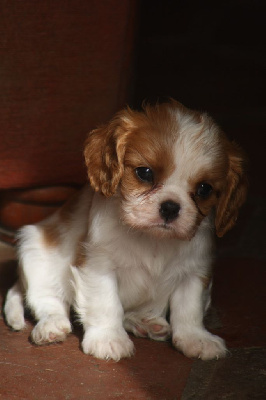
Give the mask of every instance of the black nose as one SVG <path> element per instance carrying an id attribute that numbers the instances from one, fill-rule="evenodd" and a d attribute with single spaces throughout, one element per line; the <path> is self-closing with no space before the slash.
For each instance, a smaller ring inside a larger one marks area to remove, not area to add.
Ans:
<path id="1" fill-rule="evenodd" d="M 180 209 L 180 205 L 170 200 L 169 200 L 162 203 L 159 211 L 161 216 L 164 220 L 166 223 L 175 220 L 178 216 Z"/>

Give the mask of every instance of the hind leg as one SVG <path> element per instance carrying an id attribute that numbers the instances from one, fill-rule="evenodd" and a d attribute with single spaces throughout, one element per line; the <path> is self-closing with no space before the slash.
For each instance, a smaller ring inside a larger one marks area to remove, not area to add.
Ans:
<path id="1" fill-rule="evenodd" d="M 43 344 L 65 340 L 68 333 L 71 332 L 71 325 L 69 319 L 69 311 L 72 293 L 70 286 L 70 272 L 67 258 L 62 256 L 58 248 L 54 247 L 47 248 L 43 241 L 41 228 L 36 226 L 26 226 L 21 232 L 20 249 L 19 247 L 20 259 L 20 272 L 25 286 L 26 302 L 38 322 L 31 333 L 31 337 L 34 343 L 39 344 Z"/>
<path id="2" fill-rule="evenodd" d="M 135 336 L 140 337 L 148 337 L 151 339 L 159 341 L 164 341 L 168 339 L 171 335 L 171 329 L 168 323 L 165 318 L 161 317 L 151 318 L 139 317 L 141 316 L 131 314 L 125 317 L 124 326 L 127 331 L 132 332 Z"/>
<path id="3" fill-rule="evenodd" d="M 40 345 L 55 342 L 64 341 L 69 333 L 71 332 L 71 325 L 69 319 L 69 306 L 56 291 L 52 286 L 49 286 L 49 282 L 46 281 L 37 286 L 28 290 L 27 295 L 27 303 L 30 307 L 34 315 L 38 322 L 31 333 L 31 338 L 34 343 Z"/>
<path id="4" fill-rule="evenodd" d="M 37 284 L 31 276 L 28 280 L 29 285 L 26 296 L 27 298 L 27 302 L 35 317 L 38 322 L 32 331 L 31 336 L 33 342 L 39 345 L 55 342 L 64 341 L 69 333 L 71 332 L 71 325 L 69 319 L 69 314 L 70 304 L 66 302 L 63 294 L 59 287 L 61 285 L 54 284 L 50 277 L 43 279 Z"/>
<path id="5" fill-rule="evenodd" d="M 4 307 L 4 312 L 7 324 L 13 329 L 17 331 L 22 330 L 26 325 L 24 318 L 23 294 L 19 281 L 17 281 L 12 288 L 8 291 Z"/>

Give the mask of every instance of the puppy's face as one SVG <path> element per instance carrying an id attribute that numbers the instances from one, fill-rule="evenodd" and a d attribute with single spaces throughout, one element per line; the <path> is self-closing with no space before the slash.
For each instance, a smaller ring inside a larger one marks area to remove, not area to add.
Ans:
<path id="1" fill-rule="evenodd" d="M 90 181 L 95 190 L 100 190 L 106 196 L 115 194 L 121 197 L 121 220 L 132 227 L 160 237 L 174 237 L 184 240 L 192 239 L 201 221 L 214 209 L 216 209 L 216 233 L 220 236 L 234 224 L 239 206 L 243 203 L 246 192 L 246 182 L 243 166 L 244 158 L 238 147 L 228 141 L 224 135 L 208 116 L 187 110 L 177 102 L 173 102 L 146 108 L 142 113 L 129 110 L 121 112 L 106 126 L 92 132 L 86 143 L 85 154 Z"/>

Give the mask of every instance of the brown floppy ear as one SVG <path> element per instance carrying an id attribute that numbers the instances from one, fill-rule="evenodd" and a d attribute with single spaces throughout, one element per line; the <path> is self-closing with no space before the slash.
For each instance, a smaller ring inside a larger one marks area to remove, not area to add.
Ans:
<path id="1" fill-rule="evenodd" d="M 86 140 L 84 152 L 85 160 L 88 172 L 88 178 L 93 189 L 100 192 L 107 197 L 112 196 L 116 191 L 124 171 L 124 166 L 123 164 L 127 139 L 130 132 L 131 122 L 131 110 L 129 109 L 120 112 L 107 124 L 90 132 Z"/>
<path id="2" fill-rule="evenodd" d="M 236 143 L 227 141 L 226 145 L 226 149 L 229 159 L 229 166 L 225 186 L 221 194 L 217 205 L 215 223 L 217 236 L 222 237 L 227 231 L 233 227 L 237 219 L 239 210 L 246 198 L 248 186 L 247 171 L 246 172 L 247 158 L 243 151 Z"/>
<path id="3" fill-rule="evenodd" d="M 229 159 L 229 166 L 225 186 L 219 198 L 219 201 L 216 210 L 216 220 L 215 218 L 216 232 L 218 237 L 222 237 L 227 231 L 233 227 L 237 219 L 239 210 L 246 198 L 248 184 L 246 167 L 247 159 L 244 153 L 238 145 L 233 142 L 227 142 L 226 146 Z"/>

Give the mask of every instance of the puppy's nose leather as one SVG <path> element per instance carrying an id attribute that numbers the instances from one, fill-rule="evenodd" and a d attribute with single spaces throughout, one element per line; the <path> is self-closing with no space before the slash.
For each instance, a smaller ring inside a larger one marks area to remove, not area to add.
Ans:
<path id="1" fill-rule="evenodd" d="M 179 204 L 174 202 L 170 200 L 169 200 L 162 203 L 159 211 L 161 216 L 164 220 L 167 224 L 167 222 L 171 222 L 177 218 L 181 207 L 180 206 Z"/>

